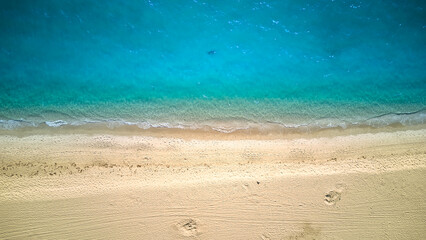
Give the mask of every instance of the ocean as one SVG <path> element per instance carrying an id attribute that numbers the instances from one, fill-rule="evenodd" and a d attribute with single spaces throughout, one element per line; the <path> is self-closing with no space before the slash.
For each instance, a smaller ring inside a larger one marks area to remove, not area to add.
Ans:
<path id="1" fill-rule="evenodd" d="M 164 128 L 213 130 L 227 133 L 242 129 L 273 131 L 280 129 L 303 129 L 346 128 L 354 126 L 383 127 L 388 126 L 425 124 L 426 113 L 426 2 L 413 0 L 399 1 L 304 0 L 270 1 L 234 0 L 230 1 L 186 0 L 155 1 L 34 0 L 5 1 L 0 1 L 0 129 L 9 130 L 28 128 L 104 125 L 109 128 L 131 125 L 141 129 Z"/>

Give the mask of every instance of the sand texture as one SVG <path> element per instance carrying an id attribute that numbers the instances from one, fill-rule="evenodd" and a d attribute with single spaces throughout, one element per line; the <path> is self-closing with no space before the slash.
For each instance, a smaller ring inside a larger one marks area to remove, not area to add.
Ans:
<path id="1" fill-rule="evenodd" d="M 41 134 L 24 136 L 0 135 L 0 239 L 425 239 L 426 232 L 426 129 L 309 138 L 245 140 L 213 139 L 199 139 L 151 136 L 127 136 L 92 134 Z"/>

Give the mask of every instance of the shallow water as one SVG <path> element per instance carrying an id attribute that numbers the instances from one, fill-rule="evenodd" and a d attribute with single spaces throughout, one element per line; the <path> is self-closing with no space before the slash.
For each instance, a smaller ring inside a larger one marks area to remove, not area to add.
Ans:
<path id="1" fill-rule="evenodd" d="M 0 127 L 10 129 L 18 127 L 46 125 L 56 127 L 71 124 L 104 123 L 111 127 L 124 124 L 136 125 L 142 128 L 161 127 L 184 128 L 201 128 L 207 126 L 224 132 L 253 127 L 262 128 L 272 124 L 284 127 L 314 126 L 323 128 L 367 125 L 376 127 L 399 123 L 406 125 L 425 123 L 426 110 L 426 18 L 424 1 L 295 1 L 172 1 L 39 1 L 0 1 Z"/>

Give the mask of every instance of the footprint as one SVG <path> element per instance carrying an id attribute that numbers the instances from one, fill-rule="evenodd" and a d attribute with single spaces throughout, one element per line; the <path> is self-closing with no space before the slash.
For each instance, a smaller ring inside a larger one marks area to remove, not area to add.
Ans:
<path id="1" fill-rule="evenodd" d="M 249 191 L 251 190 L 249 184 L 248 183 L 244 183 L 242 186 L 244 190 L 248 192 Z"/>
<path id="2" fill-rule="evenodd" d="M 199 224 L 193 219 L 186 219 L 176 224 L 176 226 L 181 235 L 189 237 L 192 236 L 196 236 L 200 234 Z"/>
<path id="3" fill-rule="evenodd" d="M 300 231 L 293 234 L 289 236 L 287 236 L 282 240 L 286 239 L 291 240 L 300 239 L 311 240 L 320 239 L 320 229 L 318 228 L 313 227 L 311 223 L 304 223 Z"/>
<path id="4" fill-rule="evenodd" d="M 267 234 L 263 234 L 260 236 L 262 240 L 270 240 L 271 239 Z"/>
<path id="5" fill-rule="evenodd" d="M 337 190 L 333 190 L 329 192 L 325 195 L 324 202 L 328 205 L 335 205 L 341 198 L 341 191 Z"/>

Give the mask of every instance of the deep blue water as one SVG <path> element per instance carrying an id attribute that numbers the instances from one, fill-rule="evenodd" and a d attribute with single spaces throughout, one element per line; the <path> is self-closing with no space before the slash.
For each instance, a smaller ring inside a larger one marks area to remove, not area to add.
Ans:
<path id="1" fill-rule="evenodd" d="M 379 126 L 400 122 L 404 124 L 424 123 L 426 116 L 426 2 L 413 0 L 401 1 L 298 0 L 276 1 L 206 1 L 198 0 L 166 1 L 22 0 L 16 1 L 0 0 L 0 125 L 4 128 L 45 123 L 54 126 L 98 121 L 139 123 L 141 127 L 157 126 L 188 127 L 202 125 L 210 125 L 224 129 L 243 127 L 250 123 L 260 125 L 275 123 L 284 126 L 312 125 L 331 126 L 346 124 L 367 124 Z"/>

